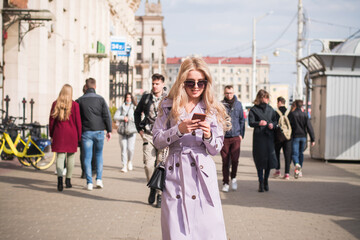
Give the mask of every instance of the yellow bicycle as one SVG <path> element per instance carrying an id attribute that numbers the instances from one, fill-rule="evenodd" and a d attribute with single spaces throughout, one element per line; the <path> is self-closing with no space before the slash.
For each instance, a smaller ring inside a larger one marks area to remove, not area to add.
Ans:
<path id="1" fill-rule="evenodd" d="M 54 162 L 56 157 L 56 153 L 51 153 L 51 144 L 50 140 L 46 139 L 32 139 L 30 134 L 27 139 L 22 139 L 19 132 L 16 137 L 13 141 L 8 132 L 9 127 L 5 126 L 4 129 L 0 130 L 1 135 L 0 140 L 0 155 L 3 153 L 9 156 L 13 155 L 17 157 L 20 163 L 25 166 L 32 166 L 37 169 L 42 170 L 49 168 Z M 29 128 L 29 125 L 27 126 L 15 127 L 17 131 L 22 130 Z"/>

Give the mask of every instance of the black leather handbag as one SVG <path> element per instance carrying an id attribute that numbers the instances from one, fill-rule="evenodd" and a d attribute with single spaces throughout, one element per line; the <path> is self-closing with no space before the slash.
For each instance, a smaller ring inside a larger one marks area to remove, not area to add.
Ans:
<path id="1" fill-rule="evenodd" d="M 153 189 L 157 189 L 163 191 L 165 183 L 165 164 L 163 161 L 159 163 L 154 170 L 154 171 L 148 183 L 147 182 L 147 186 Z"/>

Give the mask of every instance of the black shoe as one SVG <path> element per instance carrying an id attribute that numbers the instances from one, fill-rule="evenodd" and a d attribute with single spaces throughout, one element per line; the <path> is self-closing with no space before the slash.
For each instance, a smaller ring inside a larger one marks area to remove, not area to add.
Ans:
<path id="1" fill-rule="evenodd" d="M 71 180 L 70 178 L 66 178 L 65 181 L 66 188 L 71 188 L 72 187 Z"/>
<path id="2" fill-rule="evenodd" d="M 85 173 L 86 172 L 82 171 L 81 178 L 84 179 L 86 178 Z"/>
<path id="3" fill-rule="evenodd" d="M 63 177 L 58 177 L 58 183 L 57 187 L 58 191 L 63 191 Z"/>
<path id="4" fill-rule="evenodd" d="M 264 192 L 264 182 L 263 181 L 259 181 L 259 187 L 258 192 Z"/>
<path id="5" fill-rule="evenodd" d="M 159 194 L 158 193 L 157 198 L 156 208 L 161 208 L 161 195 Z"/>
<path id="6" fill-rule="evenodd" d="M 153 204 L 155 201 L 156 191 L 157 190 L 152 188 L 151 187 L 150 192 L 148 199 L 148 203 L 150 204 Z"/>
<path id="7" fill-rule="evenodd" d="M 267 178 L 265 181 L 264 179 L 264 189 L 265 191 L 269 191 L 269 187 L 268 180 Z"/>

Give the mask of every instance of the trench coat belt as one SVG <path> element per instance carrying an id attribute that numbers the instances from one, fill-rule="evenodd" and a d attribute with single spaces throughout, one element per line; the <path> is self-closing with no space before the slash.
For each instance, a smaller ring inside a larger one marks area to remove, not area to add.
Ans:
<path id="1" fill-rule="evenodd" d="M 204 180 L 204 175 L 207 176 L 207 174 L 202 171 L 199 165 L 198 155 L 194 152 L 195 149 L 199 151 L 200 152 L 206 152 L 205 148 L 200 146 L 196 147 L 188 147 L 185 146 L 181 147 L 174 147 L 170 148 L 170 153 L 178 153 L 179 155 L 179 161 L 181 161 L 181 156 L 183 154 L 189 154 L 194 161 L 197 174 L 200 184 L 201 188 L 203 191 L 206 201 L 212 206 L 214 206 L 214 204 L 209 191 L 206 184 Z M 188 215 L 187 202 L 185 195 L 186 190 L 185 188 L 184 177 L 188 177 L 184 175 L 183 166 L 182 161 L 180 164 L 180 168 L 179 170 L 181 179 L 180 180 L 181 187 L 182 191 L 182 209 L 185 216 L 184 218 L 184 222 L 185 232 L 187 236 L 190 232 L 190 228 Z"/>

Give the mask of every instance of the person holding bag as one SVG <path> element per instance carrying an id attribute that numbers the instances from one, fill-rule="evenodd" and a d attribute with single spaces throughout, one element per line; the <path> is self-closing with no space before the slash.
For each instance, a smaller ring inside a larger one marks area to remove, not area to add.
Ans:
<path id="1" fill-rule="evenodd" d="M 204 59 L 195 57 L 185 59 L 181 65 L 179 74 L 167 97 L 160 103 L 158 116 L 153 127 L 153 144 L 158 149 L 163 149 L 169 147 L 169 153 L 165 163 L 165 182 L 163 190 L 161 211 L 162 239 L 192 239 L 223 240 L 227 239 L 220 197 L 215 163 L 211 157 L 219 153 L 222 148 L 224 136 L 223 130 L 229 130 L 231 124 L 224 106 L 215 98 L 213 90 L 213 80 Z"/>
<path id="2" fill-rule="evenodd" d="M 124 98 L 124 102 L 117 110 L 114 116 L 114 120 L 120 121 L 118 130 L 120 147 L 121 147 L 121 154 L 123 167 L 120 171 L 126 173 L 129 169 L 129 171 L 133 170 L 132 157 L 133 159 L 135 145 L 136 135 L 137 130 L 134 121 L 134 110 L 137 104 L 134 98 L 131 93 L 127 93 Z"/>

